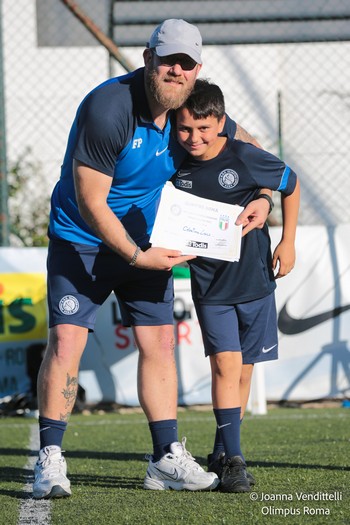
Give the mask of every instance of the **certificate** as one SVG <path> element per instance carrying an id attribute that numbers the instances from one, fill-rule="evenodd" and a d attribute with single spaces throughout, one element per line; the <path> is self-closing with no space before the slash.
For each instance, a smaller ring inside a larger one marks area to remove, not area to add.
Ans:
<path id="1" fill-rule="evenodd" d="M 236 219 L 244 208 L 237 205 L 232 205 L 198 197 L 177 189 L 170 185 L 166 185 L 163 189 L 160 203 L 150 241 L 154 247 L 162 247 L 181 251 L 183 255 L 190 255 L 203 256 L 233 262 L 239 260 L 240 255 L 242 226 L 235 225 Z"/>

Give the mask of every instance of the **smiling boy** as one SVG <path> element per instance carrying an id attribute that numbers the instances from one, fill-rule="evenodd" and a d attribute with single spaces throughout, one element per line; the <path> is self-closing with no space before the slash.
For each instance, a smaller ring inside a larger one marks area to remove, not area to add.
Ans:
<path id="1" fill-rule="evenodd" d="M 176 112 L 177 140 L 189 154 L 181 167 L 181 177 L 178 171 L 172 180 L 176 188 L 201 197 L 246 207 L 252 200 L 258 198 L 261 187 L 279 191 L 282 195 L 283 227 L 282 238 L 272 257 L 267 224 L 260 230 L 255 230 L 243 237 L 240 261 L 234 263 L 201 257 L 190 260 L 192 295 L 202 333 L 206 356 L 209 356 L 212 374 L 212 398 L 217 427 L 217 432 L 213 453 L 208 456 L 209 470 L 216 472 L 221 479 L 221 490 L 228 492 L 247 492 L 255 480 L 246 470 L 246 465 L 240 446 L 240 425 L 248 399 L 254 363 L 278 359 L 277 323 L 274 291 L 276 286 L 275 279 L 287 274 L 294 267 L 295 255 L 294 245 L 299 205 L 299 185 L 296 174 L 285 163 L 269 153 L 250 144 L 220 136 L 224 129 L 225 121 L 225 107 L 223 95 L 219 87 L 200 78 L 188 99 Z"/>

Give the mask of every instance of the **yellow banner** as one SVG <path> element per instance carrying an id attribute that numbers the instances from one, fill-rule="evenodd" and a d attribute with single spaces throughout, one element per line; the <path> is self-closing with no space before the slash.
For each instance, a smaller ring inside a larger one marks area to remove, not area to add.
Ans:
<path id="1" fill-rule="evenodd" d="M 46 274 L 42 273 L 0 273 L 0 342 L 31 340 L 38 339 L 42 339 L 47 337 L 47 319 L 46 296 Z"/>

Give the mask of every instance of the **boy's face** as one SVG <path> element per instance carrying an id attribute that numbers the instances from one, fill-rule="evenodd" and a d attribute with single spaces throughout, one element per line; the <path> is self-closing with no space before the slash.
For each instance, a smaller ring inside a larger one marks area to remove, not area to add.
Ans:
<path id="1" fill-rule="evenodd" d="M 226 141 L 225 137 L 218 137 L 218 134 L 222 132 L 225 121 L 225 116 L 219 121 L 215 116 L 211 116 L 201 119 L 195 119 L 185 107 L 176 111 L 176 116 L 177 138 L 182 147 L 189 153 L 200 160 L 208 160 L 217 156 Z"/>

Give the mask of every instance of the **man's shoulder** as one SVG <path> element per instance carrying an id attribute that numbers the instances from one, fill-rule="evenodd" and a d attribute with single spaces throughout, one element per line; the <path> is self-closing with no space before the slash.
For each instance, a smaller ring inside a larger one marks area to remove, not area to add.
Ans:
<path id="1" fill-rule="evenodd" d="M 139 95 L 142 90 L 143 82 L 143 76 L 140 69 L 135 71 L 118 77 L 116 77 L 109 79 L 100 84 L 96 87 L 87 95 L 83 101 L 82 106 L 87 106 L 91 109 L 95 109 L 102 112 L 106 111 L 107 112 L 131 111 L 134 103 L 134 95 L 135 93 Z"/>
<path id="2" fill-rule="evenodd" d="M 115 77 L 110 78 L 104 81 L 98 85 L 90 91 L 89 95 L 102 92 L 109 91 L 113 90 L 126 91 L 130 90 L 130 87 L 133 86 L 143 85 L 143 68 L 141 68 L 131 72 Z"/>
<path id="3" fill-rule="evenodd" d="M 223 135 L 227 135 L 228 137 L 233 139 L 235 136 L 237 129 L 237 125 L 235 121 L 233 120 L 226 114 L 226 118 L 224 128 L 222 133 Z"/>

